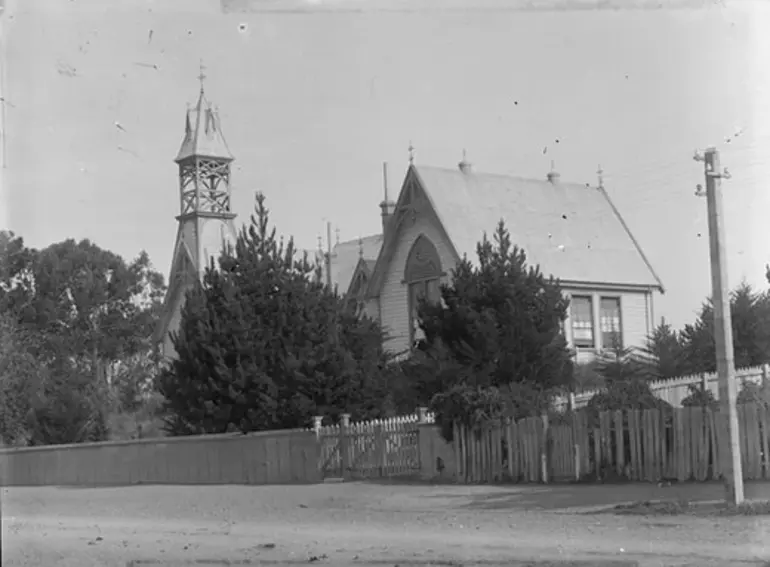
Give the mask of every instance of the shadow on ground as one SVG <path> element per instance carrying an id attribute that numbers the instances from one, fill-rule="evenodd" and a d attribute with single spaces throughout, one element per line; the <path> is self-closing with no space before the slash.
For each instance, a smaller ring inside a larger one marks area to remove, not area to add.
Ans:
<path id="1" fill-rule="evenodd" d="M 455 495 L 443 493 L 436 497 L 464 499 L 465 503 L 458 503 L 459 507 L 472 510 L 557 510 L 602 507 L 637 501 L 676 500 L 683 499 L 694 503 L 724 499 L 724 492 L 722 483 L 712 483 L 684 483 L 669 487 L 661 487 L 648 483 L 637 483 L 605 485 L 517 485 L 493 487 L 483 493 L 465 493 Z M 747 499 L 759 499 L 770 500 L 770 482 L 754 482 L 745 484 L 745 494 Z"/>

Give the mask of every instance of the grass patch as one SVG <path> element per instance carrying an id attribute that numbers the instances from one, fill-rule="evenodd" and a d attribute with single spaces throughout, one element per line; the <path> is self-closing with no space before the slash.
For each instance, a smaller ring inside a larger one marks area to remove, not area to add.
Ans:
<path id="1" fill-rule="evenodd" d="M 640 501 L 614 506 L 608 512 L 620 515 L 669 516 L 689 515 L 694 516 L 751 516 L 770 515 L 770 501 L 764 500 L 747 500 L 737 506 L 729 506 L 724 503 L 707 503 L 693 502 L 683 499 L 676 500 L 650 501 Z"/>

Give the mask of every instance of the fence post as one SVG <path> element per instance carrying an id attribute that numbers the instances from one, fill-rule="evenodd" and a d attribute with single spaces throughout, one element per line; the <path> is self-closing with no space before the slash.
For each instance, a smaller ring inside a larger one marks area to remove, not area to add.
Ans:
<path id="1" fill-rule="evenodd" d="M 418 414 L 418 423 L 423 424 L 427 423 L 427 408 L 425 407 L 419 407 L 417 408 Z"/>
<path id="2" fill-rule="evenodd" d="M 579 481 L 581 476 L 580 463 L 580 448 L 579 437 L 578 414 L 572 411 L 571 420 L 573 439 L 573 454 L 575 470 L 575 480 Z"/>
<path id="3" fill-rule="evenodd" d="M 351 470 L 349 440 L 350 414 L 341 414 L 340 441 L 340 448 L 343 480 L 346 480 L 350 478 Z"/>
<path id="4" fill-rule="evenodd" d="M 568 409 L 570 412 L 574 412 L 576 408 L 576 402 L 575 393 L 573 392 L 569 392 L 568 399 Z"/>
<path id="5" fill-rule="evenodd" d="M 708 389 L 708 380 L 707 376 L 709 376 L 705 373 L 701 373 L 701 388 L 704 393 L 709 390 Z"/>
<path id="6" fill-rule="evenodd" d="M 320 437 L 321 430 L 322 426 L 323 416 L 314 416 L 313 421 L 314 419 L 314 426 L 313 428 L 317 438 Z"/>
<path id="7" fill-rule="evenodd" d="M 766 363 L 762 365 L 762 389 L 766 391 L 770 388 L 770 365 Z"/>
<path id="8" fill-rule="evenodd" d="M 541 418 L 543 425 L 543 441 L 541 449 L 541 473 L 542 481 L 545 485 L 549 482 L 548 473 L 548 456 L 549 434 L 549 423 L 547 414 L 543 414 Z"/>

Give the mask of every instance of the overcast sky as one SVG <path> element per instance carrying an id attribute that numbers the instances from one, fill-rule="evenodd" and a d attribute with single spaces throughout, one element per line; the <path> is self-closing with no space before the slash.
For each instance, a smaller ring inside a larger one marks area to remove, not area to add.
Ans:
<path id="1" fill-rule="evenodd" d="M 689 320 L 710 289 L 705 199 L 694 197 L 695 184 L 703 182 L 702 165 L 691 160 L 694 149 L 716 144 L 733 176 L 724 186 L 730 281 L 734 286 L 743 278 L 765 289 L 764 266 L 770 259 L 768 176 L 770 172 L 770 40 L 767 33 L 770 8 L 761 2 L 727 2 L 705 10 L 525 11 L 462 9 L 439 11 L 417 2 L 410 11 L 385 11 L 397 4 L 348 0 L 296 2 L 297 13 L 277 13 L 257 9 L 271 4 L 240 0 L 240 12 L 225 13 L 217 0 L 153 1 L 42 0 L 23 2 L 10 1 L 5 22 L 7 161 L 3 198 L 7 226 L 38 247 L 69 237 L 90 239 L 129 258 L 146 248 L 157 268 L 168 273 L 179 208 L 175 156 L 182 139 L 186 104 L 196 101 L 200 58 L 205 61 L 207 95 L 219 106 L 227 141 L 237 160 L 234 166 L 234 207 L 241 221 L 248 219 L 256 189 L 265 192 L 279 231 L 295 237 L 299 247 L 314 248 L 327 218 L 338 227 L 343 240 L 380 231 L 381 162 L 388 161 L 398 182 L 406 169 L 408 142 L 414 142 L 417 163 L 455 168 L 464 147 L 477 170 L 542 178 L 554 160 L 563 180 L 595 183 L 597 166 L 602 165 L 608 190 L 667 287 L 667 295 L 656 299 L 656 317 L 664 315 L 678 327 Z M 453 7 L 480 5 L 472 0 L 454 0 Z"/>

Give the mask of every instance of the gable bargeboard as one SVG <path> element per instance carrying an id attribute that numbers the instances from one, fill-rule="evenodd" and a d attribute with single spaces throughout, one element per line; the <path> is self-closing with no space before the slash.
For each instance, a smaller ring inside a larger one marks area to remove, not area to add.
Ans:
<path id="1" fill-rule="evenodd" d="M 377 314 L 389 337 L 387 348 L 394 353 L 408 352 L 410 340 L 409 292 L 405 277 L 405 270 L 410 251 L 420 236 L 429 239 L 439 254 L 443 274 L 442 283 L 448 283 L 460 256 L 436 210 L 432 198 L 425 193 L 414 168 L 410 168 L 402 186 L 390 231 L 377 262 L 375 280 L 371 282 L 367 311 L 372 315 Z M 659 281 L 651 270 L 638 284 L 624 279 L 628 273 L 620 273 L 613 279 L 622 283 L 595 284 L 563 282 L 564 291 L 569 295 L 587 295 L 593 298 L 595 349 L 602 348 L 600 328 L 599 305 L 601 297 L 615 297 L 620 299 L 620 319 L 624 346 L 641 346 L 652 329 L 653 312 L 652 293 Z M 587 361 L 593 358 L 594 348 L 578 352 L 578 361 Z M 571 319 L 564 322 L 567 339 L 572 344 Z M 641 274 L 640 264 L 646 264 L 646 258 L 637 258 L 636 271 Z M 610 247 L 609 254 L 612 260 L 618 258 L 618 250 Z M 494 222 L 484 230 L 491 232 L 496 227 Z M 464 250 L 472 259 L 474 255 L 471 250 Z M 499 216 L 504 216 L 504 211 L 498 211 Z"/>

